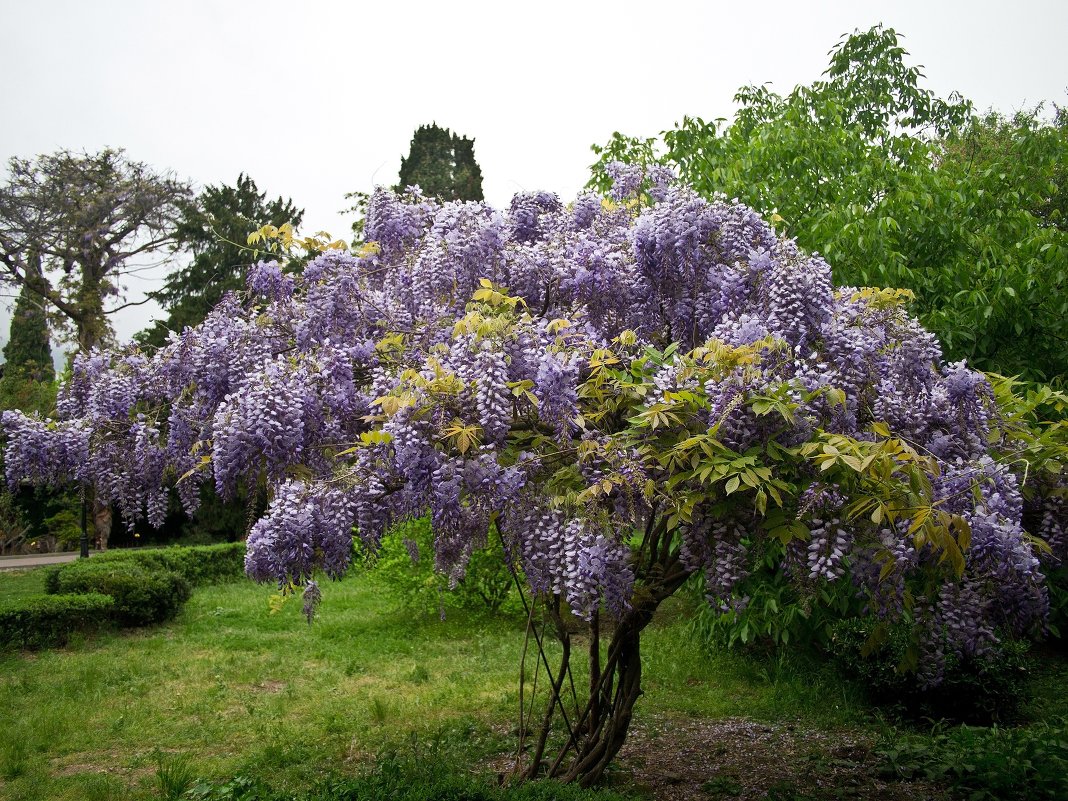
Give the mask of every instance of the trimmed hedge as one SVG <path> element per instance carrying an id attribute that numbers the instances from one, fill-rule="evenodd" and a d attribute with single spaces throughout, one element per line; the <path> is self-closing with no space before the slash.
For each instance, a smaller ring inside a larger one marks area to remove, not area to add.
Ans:
<path id="1" fill-rule="evenodd" d="M 175 572 L 148 569 L 131 560 L 107 560 L 93 558 L 68 564 L 50 574 L 46 582 L 47 589 L 58 594 L 100 593 L 114 599 L 114 619 L 122 626 L 144 626 L 172 618 L 191 594 L 190 581 Z"/>
<path id="2" fill-rule="evenodd" d="M 35 595 L 0 604 L 0 647 L 42 647 L 65 644 L 71 632 L 93 630 L 112 622 L 122 626 L 145 626 L 173 618 L 190 596 L 194 586 L 238 579 L 244 575 L 245 543 L 236 542 L 216 545 L 109 551 L 51 569 L 45 575 L 45 595 Z"/>
<path id="3" fill-rule="evenodd" d="M 246 546 L 244 541 L 203 546 L 172 546 L 155 549 L 131 549 L 106 551 L 91 558 L 101 562 L 133 562 L 149 570 L 168 571 L 182 575 L 193 587 L 244 578 L 244 561 Z"/>
<path id="4" fill-rule="evenodd" d="M 64 645 L 72 632 L 87 632 L 97 630 L 111 622 L 115 601 L 111 596 L 97 593 L 53 595 L 36 594 L 0 603 L 0 647 L 33 648 Z"/>
<path id="5" fill-rule="evenodd" d="M 245 542 L 235 542 L 204 546 L 172 546 L 161 548 L 111 550 L 92 555 L 89 561 L 94 564 L 134 565 L 152 572 L 169 572 L 181 575 L 192 587 L 244 578 Z M 45 580 L 46 591 L 50 593 L 59 592 L 60 575 L 69 568 L 80 563 L 76 562 L 51 571 Z"/>

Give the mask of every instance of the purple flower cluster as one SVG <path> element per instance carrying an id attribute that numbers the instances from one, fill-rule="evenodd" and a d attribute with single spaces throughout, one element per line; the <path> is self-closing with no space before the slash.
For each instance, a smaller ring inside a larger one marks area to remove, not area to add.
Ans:
<path id="1" fill-rule="evenodd" d="M 4 464 L 7 481 L 12 488 L 25 481 L 41 485 L 59 485 L 82 478 L 80 467 L 85 465 L 89 452 L 90 427 L 78 422 L 52 423 L 12 410 L 2 412 L 2 426 L 7 442 L 4 452 Z"/>
<path id="2" fill-rule="evenodd" d="M 810 534 L 806 552 L 805 565 L 810 580 L 823 579 L 833 581 L 843 576 L 846 571 L 845 558 L 852 546 L 852 534 L 842 520 L 842 511 L 847 500 L 837 487 L 814 484 L 801 493 L 800 504 L 802 518 L 808 525 Z"/>
<path id="3" fill-rule="evenodd" d="M 281 267 L 277 261 L 266 262 L 260 261 L 250 268 L 247 278 L 247 286 L 250 293 L 274 301 L 279 301 L 287 299 L 292 296 L 295 284 L 293 277 L 283 274 Z"/>
<path id="4" fill-rule="evenodd" d="M 226 497 L 232 494 L 240 481 L 253 479 L 263 469 L 269 478 L 278 481 L 289 466 L 303 461 L 308 445 L 306 428 L 311 428 L 320 413 L 316 396 L 312 393 L 306 370 L 292 367 L 286 360 L 280 358 L 265 363 L 244 385 L 242 392 L 226 396 L 215 413 L 212 425 L 214 436 L 213 462 L 217 490 Z"/>
<path id="5" fill-rule="evenodd" d="M 580 520 L 565 518 L 560 512 L 525 506 L 525 511 L 514 510 L 503 521 L 502 532 L 507 550 L 517 556 L 532 592 L 557 594 L 566 599 L 573 613 L 588 620 L 601 603 L 618 615 L 628 606 L 634 583 L 634 575 L 627 548 L 617 540 L 590 529 Z"/>
<path id="6" fill-rule="evenodd" d="M 356 500 L 351 492 L 335 486 L 320 484 L 310 485 L 297 480 L 289 480 L 276 486 L 274 497 L 265 515 L 255 523 L 249 533 L 245 567 L 249 575 L 259 581 L 277 581 L 281 587 L 288 582 L 303 583 L 312 578 L 315 568 L 320 567 L 333 577 L 339 577 L 347 568 L 351 558 L 353 542 L 352 526 L 356 516 Z"/>

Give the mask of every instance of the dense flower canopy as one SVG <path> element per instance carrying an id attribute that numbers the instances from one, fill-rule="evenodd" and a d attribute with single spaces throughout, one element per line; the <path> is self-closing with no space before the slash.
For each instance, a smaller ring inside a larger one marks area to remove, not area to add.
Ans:
<path id="1" fill-rule="evenodd" d="M 261 482 L 272 500 L 248 533 L 247 571 L 256 579 L 306 583 L 318 568 L 338 577 L 351 559 L 353 533 L 372 551 L 391 524 L 429 513 L 434 530 L 436 567 L 455 582 L 462 579 L 468 559 L 496 524 L 507 554 L 534 592 L 558 594 L 580 615 L 627 608 L 643 568 L 642 531 L 665 519 L 681 571 L 704 573 L 710 600 L 738 605 L 735 586 L 777 542 L 782 569 L 803 583 L 849 578 L 879 616 L 906 614 L 930 624 L 929 653 L 982 653 L 1000 629 L 1018 633 L 1041 626 L 1048 604 L 1036 546 L 1025 531 L 1020 480 L 988 453 L 994 405 L 989 381 L 963 364 L 942 364 L 938 342 L 906 313 L 903 292 L 833 287 L 829 264 L 784 239 L 750 208 L 721 199 L 710 203 L 667 179 L 620 165 L 611 200 L 584 193 L 568 206 L 547 192 L 518 194 L 507 211 L 380 190 L 371 197 L 360 255 L 329 250 L 293 276 L 271 261 L 252 269 L 244 296 L 228 295 L 201 325 L 178 333 L 158 352 L 95 352 L 78 358 L 53 422 L 4 413 L 8 481 L 82 482 L 120 506 L 127 519 L 160 524 L 173 483 L 188 513 L 195 514 L 201 482 L 211 481 L 224 496 Z M 1064 507 L 1051 504 L 1037 515 L 1046 538 L 1064 540 Z"/>

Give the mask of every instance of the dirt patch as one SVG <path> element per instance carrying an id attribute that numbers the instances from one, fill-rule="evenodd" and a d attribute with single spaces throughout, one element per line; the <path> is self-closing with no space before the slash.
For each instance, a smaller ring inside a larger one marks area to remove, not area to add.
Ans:
<path id="1" fill-rule="evenodd" d="M 91 755 L 91 760 L 87 760 L 84 753 L 51 759 L 51 774 L 57 777 L 67 777 L 82 774 L 107 774 L 118 777 L 128 782 L 139 782 L 146 779 L 155 772 L 155 765 L 147 764 L 134 767 L 127 763 L 130 755 L 107 751 Z"/>
<path id="2" fill-rule="evenodd" d="M 252 689 L 263 693 L 274 694 L 282 692 L 287 687 L 287 683 L 277 680 L 268 679 L 252 685 Z"/>
<path id="3" fill-rule="evenodd" d="M 747 801 L 760 799 L 835 798 L 878 799 L 882 801 L 932 800 L 945 796 L 927 784 L 882 781 L 877 774 L 878 763 L 869 734 L 855 732 L 806 730 L 790 724 L 764 724 L 738 719 L 712 721 L 696 719 L 661 719 L 636 722 L 618 759 L 618 781 L 648 793 L 656 801 L 676 801 L 681 798 L 717 798 Z"/>
<path id="4" fill-rule="evenodd" d="M 656 717 L 633 723 L 627 741 L 610 770 L 607 784 L 622 791 L 635 792 L 654 801 L 717 799 L 736 801 L 814 801 L 828 799 L 850 799 L 878 801 L 945 801 L 950 796 L 936 786 L 921 782 L 889 782 L 880 778 L 871 734 L 863 732 L 811 730 L 791 724 L 764 724 L 741 719 L 714 720 Z M 494 761 L 490 768 L 501 774 L 508 773 L 514 754 Z"/>

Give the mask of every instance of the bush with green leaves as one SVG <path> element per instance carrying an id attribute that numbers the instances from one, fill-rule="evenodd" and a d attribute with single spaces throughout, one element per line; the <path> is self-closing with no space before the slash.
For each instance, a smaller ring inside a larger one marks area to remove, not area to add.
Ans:
<path id="1" fill-rule="evenodd" d="M 67 550 L 77 546 L 81 536 L 80 510 L 70 507 L 63 507 L 55 514 L 50 516 L 43 521 L 49 535 L 55 538 L 59 550 Z"/>
<path id="2" fill-rule="evenodd" d="M 1063 323 L 1068 305 L 1068 116 L 1063 108 L 1046 115 L 1040 107 L 1005 116 L 994 112 L 975 116 L 970 103 L 954 93 L 944 100 L 923 86 L 922 66 L 908 64 L 897 31 L 879 26 L 844 37 L 833 50 L 824 78 L 779 96 L 765 84 L 742 87 L 735 96 L 738 109 L 733 119 L 708 121 L 688 116 L 657 138 L 640 139 L 615 133 L 608 143 L 592 148 L 599 156 L 589 185 L 605 190 L 612 183 L 607 167 L 614 161 L 666 165 L 706 198 L 722 192 L 769 216 L 779 230 L 832 262 L 838 285 L 902 287 L 916 293 L 915 314 L 941 339 L 950 360 L 966 358 L 972 367 L 1047 383 L 1068 376 L 1068 352 Z"/>
<path id="3" fill-rule="evenodd" d="M 434 535 L 427 517 L 400 523 L 383 538 L 381 548 L 373 558 L 376 574 L 394 588 L 409 608 L 420 612 L 437 614 L 449 608 L 497 611 L 516 611 L 520 603 L 514 589 L 514 581 L 501 552 L 502 544 L 495 534 L 486 548 L 474 551 L 463 578 L 451 589 L 446 578 L 434 568 Z"/>
<path id="4" fill-rule="evenodd" d="M 57 595 L 37 594 L 0 602 L 0 647 L 32 648 L 64 645 L 72 633 L 96 631 L 110 623 L 115 605 L 114 599 L 107 595 L 95 593 Z"/>
<path id="5" fill-rule="evenodd" d="M 995 727 L 988 729 L 965 726 L 929 735 L 895 736 L 876 752 L 882 762 L 881 772 L 888 778 L 909 780 L 923 778 L 948 787 L 955 795 L 975 801 L 1058 801 L 1068 797 L 1068 720 L 1060 720 L 1017 729 Z"/>
<path id="6" fill-rule="evenodd" d="M 963 658 L 954 656 L 947 660 L 944 680 L 936 687 L 924 687 L 905 667 L 917 658 L 914 636 L 904 624 L 889 625 L 872 618 L 837 621 L 833 626 L 828 651 L 843 674 L 862 683 L 875 703 L 895 705 L 910 716 L 984 723 L 1011 718 L 1028 697 L 1029 661 L 1029 643 L 1004 637 L 983 655 Z"/>
<path id="7" fill-rule="evenodd" d="M 851 584 L 847 582 L 831 584 L 815 582 L 800 583 L 784 574 L 779 566 L 785 554 L 781 542 L 764 543 L 766 553 L 756 569 L 740 583 L 739 593 L 748 600 L 734 606 L 701 605 L 692 624 L 692 633 L 708 647 L 742 647 L 773 650 L 789 646 L 824 647 L 830 640 L 833 624 L 860 612 L 861 604 Z M 704 581 L 696 586 L 703 591 Z"/>
<path id="8" fill-rule="evenodd" d="M 97 593 L 114 598 L 114 619 L 122 626 L 142 626 L 164 621 L 174 617 L 191 594 L 190 581 L 177 573 L 146 568 L 131 561 L 107 561 L 94 558 L 70 563 L 50 573 L 46 580 L 46 589 L 53 594 L 78 594 Z"/>

